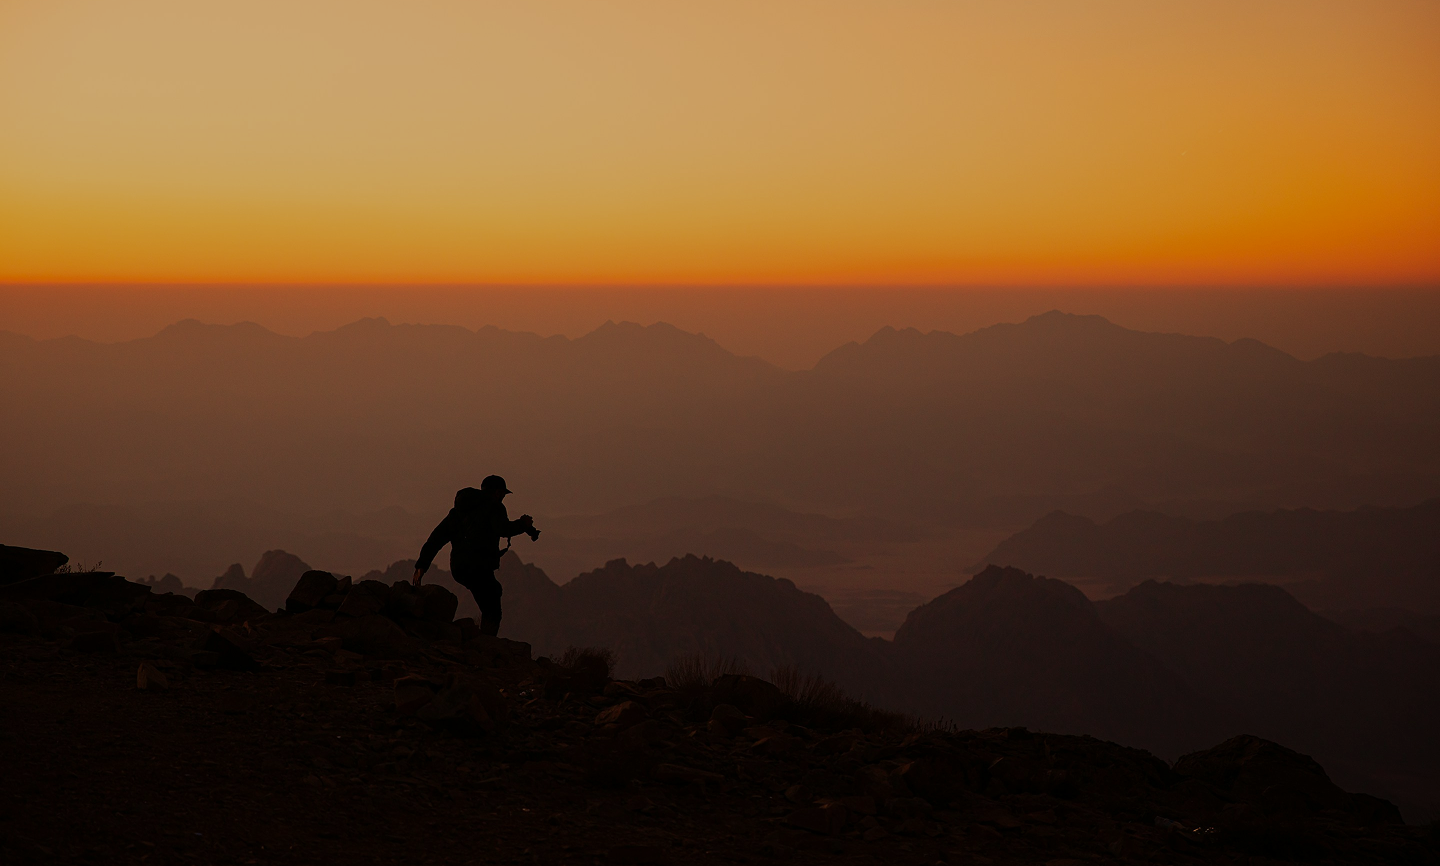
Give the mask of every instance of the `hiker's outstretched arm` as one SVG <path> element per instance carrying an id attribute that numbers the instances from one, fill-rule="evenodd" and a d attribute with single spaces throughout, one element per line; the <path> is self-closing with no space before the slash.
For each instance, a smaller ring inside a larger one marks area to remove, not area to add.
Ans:
<path id="1" fill-rule="evenodd" d="M 452 541 L 453 523 L 453 510 L 434 529 L 423 546 L 416 564 L 417 575 L 421 575 L 428 570 L 439 551 L 444 545 Z"/>

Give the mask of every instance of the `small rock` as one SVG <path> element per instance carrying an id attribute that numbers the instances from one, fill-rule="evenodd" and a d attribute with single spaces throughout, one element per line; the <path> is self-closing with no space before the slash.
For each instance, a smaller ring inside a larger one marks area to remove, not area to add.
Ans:
<path id="1" fill-rule="evenodd" d="M 471 687 L 458 683 L 441 690 L 416 710 L 416 717 L 433 725 L 455 728 L 471 733 L 493 731 L 496 726 L 480 697 Z"/>
<path id="2" fill-rule="evenodd" d="M 769 757 L 778 757 L 790 754 L 798 748 L 800 744 L 798 739 L 784 734 L 766 737 L 757 741 L 751 748 L 752 753 Z"/>
<path id="3" fill-rule="evenodd" d="M 623 747 L 633 750 L 645 748 L 660 742 L 664 738 L 665 726 L 657 719 L 645 719 L 621 731 L 617 743 Z"/>
<path id="4" fill-rule="evenodd" d="M 625 701 L 601 711 L 597 716 L 595 722 L 597 726 L 613 724 L 623 729 L 643 721 L 648 718 L 648 713 L 642 705 L 634 701 Z"/>
<path id="5" fill-rule="evenodd" d="M 396 711 L 403 714 L 413 713 L 432 700 L 438 690 L 435 684 L 423 677 L 412 675 L 399 678 L 394 681 L 394 694 Z"/>
<path id="6" fill-rule="evenodd" d="M 151 664 L 142 662 L 137 669 L 137 688 L 141 690 L 149 690 L 153 689 L 168 690 L 168 680 L 160 671 Z"/>
<path id="7" fill-rule="evenodd" d="M 350 686 L 356 685 L 356 672 L 352 670 L 346 671 L 328 671 L 325 676 L 325 681 L 327 685 Z"/>
<path id="8" fill-rule="evenodd" d="M 749 721 L 745 714 L 733 705 L 721 703 L 715 706 L 711 714 L 708 728 L 711 733 L 718 736 L 733 737 L 739 734 L 747 725 Z"/>
<path id="9" fill-rule="evenodd" d="M 719 774 L 681 765 L 665 763 L 655 766 L 653 773 L 654 778 L 658 781 L 671 784 L 687 784 L 707 782 L 719 783 L 725 778 Z"/>
<path id="10" fill-rule="evenodd" d="M 858 737 L 851 735 L 839 735 L 826 738 L 815 745 L 813 750 L 816 755 L 823 756 L 841 754 L 848 751 L 859 741 Z"/>
<path id="11" fill-rule="evenodd" d="M 785 821 L 792 826 L 826 835 L 837 835 L 842 832 L 848 815 L 844 806 L 835 803 L 831 803 L 823 806 L 798 809 L 791 813 Z"/>

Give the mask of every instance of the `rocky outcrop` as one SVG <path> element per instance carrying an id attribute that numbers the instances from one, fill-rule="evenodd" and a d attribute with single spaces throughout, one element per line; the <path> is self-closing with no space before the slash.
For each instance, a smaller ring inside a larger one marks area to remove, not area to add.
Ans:
<path id="1" fill-rule="evenodd" d="M 59 552 L 4 545 L 0 545 L 0 586 L 55 572 L 69 561 L 69 556 Z"/>

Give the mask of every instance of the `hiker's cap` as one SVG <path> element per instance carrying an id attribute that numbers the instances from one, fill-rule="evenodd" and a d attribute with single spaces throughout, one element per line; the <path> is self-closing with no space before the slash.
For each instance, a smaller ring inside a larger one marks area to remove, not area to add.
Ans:
<path id="1" fill-rule="evenodd" d="M 481 486 L 481 491 L 486 491 L 497 490 L 507 494 L 512 493 L 507 487 L 505 480 L 501 476 L 495 475 L 490 475 L 483 480 Z"/>

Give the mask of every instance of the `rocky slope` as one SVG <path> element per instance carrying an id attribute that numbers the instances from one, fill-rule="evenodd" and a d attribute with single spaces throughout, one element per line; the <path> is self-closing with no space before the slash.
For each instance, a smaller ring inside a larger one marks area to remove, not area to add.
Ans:
<path id="1" fill-rule="evenodd" d="M 1011 728 L 972 731 L 918 728 L 840 700 L 797 699 L 751 676 L 685 683 L 611 680 L 603 657 L 581 656 L 564 665 L 533 657 L 527 644 L 477 636 L 447 589 L 344 579 L 311 570 L 297 581 L 282 613 L 269 613 L 233 589 L 201 592 L 194 601 L 101 573 L 42 576 L 0 587 L 0 673 L 5 683 L 5 736 L 0 739 L 0 855 L 8 862 L 508 862 L 648 864 L 793 861 L 836 863 L 1229 863 L 1258 858 L 1335 862 L 1436 862 L 1440 846 L 1433 829 L 1402 826 L 1393 805 L 1338 789 L 1315 762 L 1268 741 L 1242 736 L 1168 765 L 1147 753 L 1098 740 Z"/>

